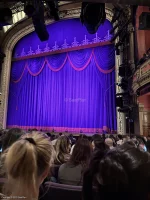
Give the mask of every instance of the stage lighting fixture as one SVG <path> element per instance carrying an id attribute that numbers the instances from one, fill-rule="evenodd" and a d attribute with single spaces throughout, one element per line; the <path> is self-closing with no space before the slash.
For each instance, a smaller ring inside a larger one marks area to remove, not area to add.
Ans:
<path id="1" fill-rule="evenodd" d="M 126 67 L 124 67 L 120 66 L 119 69 L 119 76 L 121 77 L 125 77 L 126 73 Z"/>
<path id="2" fill-rule="evenodd" d="M 48 14 L 50 18 L 51 16 L 54 17 L 55 22 L 56 21 L 60 20 L 58 6 L 58 2 L 56 1 L 46 1 L 46 3 L 49 9 L 49 13 Z"/>
<path id="3" fill-rule="evenodd" d="M 120 83 L 117 85 L 123 89 L 123 90 L 127 90 L 128 88 L 128 81 L 123 78 L 122 77 L 121 83 Z"/>
<path id="4" fill-rule="evenodd" d="M 123 105 L 123 97 L 116 97 L 116 107 L 121 107 L 122 109 Z"/>
<path id="5" fill-rule="evenodd" d="M 81 14 L 80 18 L 82 23 L 83 24 L 84 24 L 87 29 L 87 31 L 91 34 L 95 34 L 97 31 L 100 25 L 103 24 L 106 18 L 105 8 L 105 4 L 103 3 L 94 3 L 88 2 L 84 2 L 82 3 Z"/>
<path id="6" fill-rule="evenodd" d="M 126 37 L 127 39 L 128 32 L 126 31 L 124 31 L 119 38 L 119 42 L 114 46 L 118 47 L 120 46 L 124 43 L 125 39 Z"/>
<path id="7" fill-rule="evenodd" d="M 33 17 L 35 18 L 33 18 L 33 22 L 35 30 L 35 31 L 41 41 L 47 41 L 49 38 L 49 33 L 48 33 L 45 25 L 41 19 Z"/>
<path id="8" fill-rule="evenodd" d="M 0 8 L 0 26 L 5 26 L 13 24 L 12 17 L 12 12 L 10 8 Z"/>
<path id="9" fill-rule="evenodd" d="M 115 45 L 116 55 L 120 55 L 120 50 L 117 45 L 116 47 Z"/>
<path id="10" fill-rule="evenodd" d="M 126 28 L 131 21 L 131 19 L 130 19 L 126 21 L 126 23 L 122 25 L 122 26 L 113 37 L 110 42 L 116 41 L 115 40 L 119 35 L 120 37 L 120 35 Z"/>
<path id="11" fill-rule="evenodd" d="M 32 3 L 33 2 L 25 2 L 24 6 L 24 10 L 25 14 L 29 17 L 32 17 L 35 12 L 35 9 Z"/>
<path id="12" fill-rule="evenodd" d="M 122 107 L 124 108 L 120 108 L 119 107 L 118 112 L 124 113 L 128 113 L 132 110 L 131 109 L 130 107 Z"/>
<path id="13" fill-rule="evenodd" d="M 128 96 L 130 95 L 129 92 L 123 92 L 121 93 L 117 93 L 116 96 L 125 96 L 123 97 Z"/>
<path id="14" fill-rule="evenodd" d="M 25 6 L 25 11 L 28 16 L 28 17 L 32 17 L 33 24 L 35 29 L 35 31 L 41 41 L 47 41 L 49 38 L 49 33 L 47 31 L 44 19 L 44 6 L 42 1 L 40 0 L 33 0 L 32 3 L 27 2 L 27 4 Z"/>
<path id="15" fill-rule="evenodd" d="M 113 11 L 114 11 L 114 15 L 111 22 L 112 24 L 118 20 L 122 13 L 122 9 L 116 8 L 114 8 Z"/>

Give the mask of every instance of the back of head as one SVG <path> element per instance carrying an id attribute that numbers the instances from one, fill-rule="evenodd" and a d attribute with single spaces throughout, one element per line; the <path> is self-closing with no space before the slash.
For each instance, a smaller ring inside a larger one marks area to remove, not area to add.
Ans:
<path id="1" fill-rule="evenodd" d="M 108 149 L 108 147 L 105 143 L 103 138 L 99 135 L 97 135 L 93 137 L 94 149 L 95 151 L 99 150 L 97 151 L 104 151 Z"/>
<path id="2" fill-rule="evenodd" d="M 106 138 L 105 140 L 105 144 L 110 148 L 114 147 L 113 146 L 113 140 L 110 138 Z"/>
<path id="3" fill-rule="evenodd" d="M 92 146 L 88 139 L 81 139 L 76 142 L 78 143 L 76 143 L 71 156 L 70 161 L 71 164 L 76 166 L 77 165 L 81 164 L 84 167 L 88 167 L 86 166 L 90 163 L 89 162 L 92 152 Z"/>
<path id="4" fill-rule="evenodd" d="M 25 196 L 29 200 L 33 199 L 38 197 L 38 188 L 49 171 L 50 164 L 52 156 L 53 150 L 49 140 L 45 135 L 45 134 L 40 133 L 36 133 L 32 132 L 34 133 L 26 134 L 19 140 L 12 145 L 5 154 L 4 166 L 6 173 L 8 181 L 8 185 L 6 185 L 4 193 L 11 196 Z"/>
<path id="5" fill-rule="evenodd" d="M 123 139 L 122 135 L 119 134 L 117 135 L 120 141 L 121 140 Z"/>
<path id="6" fill-rule="evenodd" d="M 61 136 L 57 139 L 55 147 L 56 153 L 55 165 L 56 164 L 62 164 L 67 161 L 68 161 L 67 157 L 65 156 L 69 154 L 70 150 L 71 147 L 69 138 L 66 136 Z"/>
<path id="7" fill-rule="evenodd" d="M 104 191 L 104 197 L 108 193 L 113 192 L 112 193 L 117 192 L 117 194 L 127 194 L 126 199 L 140 199 L 140 197 L 139 193 L 143 194 L 142 195 L 141 200 L 143 200 L 145 194 L 146 196 L 149 191 L 150 175 L 149 171 L 150 167 L 150 155 L 147 153 L 135 147 L 133 143 L 125 143 L 119 147 L 107 153 L 103 158 L 100 163 L 99 168 L 99 176 L 96 178 L 99 180 L 99 184 L 103 187 L 102 191 Z M 115 194 L 115 198 L 120 200 L 124 197 L 122 196 L 117 196 L 116 193 Z"/>
<path id="8" fill-rule="evenodd" d="M 9 130 L 5 135 L 3 139 L 2 146 L 3 151 L 7 149 L 9 147 L 21 137 L 24 133 L 21 129 L 17 128 L 13 128 Z"/>
<path id="9" fill-rule="evenodd" d="M 87 139 L 89 138 L 85 135 L 83 134 L 80 134 L 78 138 L 78 140 L 83 139 Z"/>
<path id="10" fill-rule="evenodd" d="M 60 133 L 59 132 L 59 136 L 62 136 L 64 134 Z"/>
<path id="11" fill-rule="evenodd" d="M 49 138 L 51 138 L 52 134 L 51 136 L 51 133 L 48 132 L 46 133 Z"/>

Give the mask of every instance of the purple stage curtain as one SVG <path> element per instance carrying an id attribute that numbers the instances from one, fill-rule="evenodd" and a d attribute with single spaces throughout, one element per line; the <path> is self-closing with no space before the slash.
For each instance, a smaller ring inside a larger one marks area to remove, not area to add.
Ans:
<path id="1" fill-rule="evenodd" d="M 109 45 L 104 47 L 99 47 L 60 54 L 20 61 L 13 62 L 12 66 L 8 108 L 7 127 L 15 127 L 15 126 L 27 129 L 30 128 L 35 128 L 45 130 L 81 132 L 95 132 L 112 131 L 116 130 L 116 119 L 115 96 L 115 66 L 114 45 Z"/>

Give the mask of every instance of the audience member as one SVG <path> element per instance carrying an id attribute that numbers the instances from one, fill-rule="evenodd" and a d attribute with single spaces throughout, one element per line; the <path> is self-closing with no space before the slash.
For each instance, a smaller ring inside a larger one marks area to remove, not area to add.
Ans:
<path id="1" fill-rule="evenodd" d="M 148 135 L 147 142 L 146 143 L 147 151 L 150 152 L 150 135 Z"/>
<path id="2" fill-rule="evenodd" d="M 70 153 L 69 155 L 71 147 L 71 146 L 69 138 L 66 136 L 61 136 L 57 139 L 55 147 L 56 154 L 56 157 L 54 161 L 55 165 L 60 165 L 68 161 L 70 157 Z"/>
<path id="3" fill-rule="evenodd" d="M 127 135 L 123 135 L 123 143 L 130 141 L 130 137 Z"/>
<path id="4" fill-rule="evenodd" d="M 38 199 L 39 188 L 44 179 L 68 185 L 83 185 L 83 200 L 92 200 L 93 196 L 92 189 L 94 185 L 97 189 L 100 200 L 107 200 L 111 198 L 118 200 L 148 200 L 150 177 L 149 169 L 150 167 L 150 154 L 145 151 L 150 151 L 150 136 L 144 140 L 144 137 L 134 135 L 128 136 L 103 134 L 103 135 L 96 134 L 92 136 L 92 144 L 86 135 L 83 134 L 79 135 L 77 142 L 71 133 L 68 137 L 60 133 L 57 137 L 53 134 L 49 133 L 44 134 L 30 130 L 30 133 L 26 134 L 19 128 L 13 128 L 4 134 L 0 134 L 0 146 L 2 146 L 3 153 L 0 162 L 0 168 L 2 176 L 6 175 L 8 181 L 4 189 L 4 194 L 9 197 L 12 196 L 25 196 L 29 200 Z M 53 146 L 56 148 L 54 152 Z"/>
<path id="5" fill-rule="evenodd" d="M 116 135 L 115 137 L 112 133 L 111 135 L 110 133 L 109 138 L 111 138 L 113 142 L 113 145 L 115 148 L 117 140 Z"/>
<path id="6" fill-rule="evenodd" d="M 96 134 L 94 136 L 93 134 L 92 141 L 93 139 L 92 144 L 94 152 L 95 151 L 106 151 L 104 150 L 108 149 L 108 147 L 105 143 L 103 138 L 100 136 L 102 135 Z"/>
<path id="7" fill-rule="evenodd" d="M 117 145 L 122 145 L 123 143 L 123 139 L 122 135 L 118 135 L 118 138 Z"/>
<path id="8" fill-rule="evenodd" d="M 79 134 L 78 140 L 83 139 L 87 139 L 89 138 L 85 135 L 81 134 L 80 136 Z M 75 144 L 73 144 L 71 148 L 70 154 L 72 155 L 73 150 L 75 146 Z"/>
<path id="9" fill-rule="evenodd" d="M 92 152 L 92 147 L 90 142 L 86 139 L 81 139 L 79 140 L 78 140 L 73 150 L 73 152 L 68 162 L 60 166 L 59 171 L 58 178 L 60 183 L 71 185 L 82 185 L 82 178 L 84 173 L 87 168 L 88 167 Z"/>
<path id="10" fill-rule="evenodd" d="M 138 144 L 137 146 L 142 150 L 147 151 L 147 150 L 146 146 L 144 142 L 146 140 L 139 138 L 137 138 Z"/>
<path id="11" fill-rule="evenodd" d="M 106 138 L 105 140 L 105 144 L 110 148 L 108 149 L 113 149 L 114 148 L 113 144 L 113 140 L 110 138 Z"/>
<path id="12" fill-rule="evenodd" d="M 24 131 L 23 131 L 19 128 L 13 128 L 11 129 L 7 132 L 6 133 L 4 136 L 2 143 L 2 150 L 4 151 L 9 147 L 21 137 L 24 133 Z"/>
<path id="13" fill-rule="evenodd" d="M 72 146 L 76 143 L 76 139 L 74 138 L 72 134 L 71 135 L 70 133 L 69 138 L 71 142 Z"/>
<path id="14" fill-rule="evenodd" d="M 55 146 L 58 138 L 60 136 L 55 135 L 52 135 L 52 139 L 50 140 L 53 142 L 51 142 L 53 146 Z"/>
<path id="15" fill-rule="evenodd" d="M 59 137 L 63 135 L 62 133 L 59 133 Z"/>
<path id="16" fill-rule="evenodd" d="M 51 133 L 47 132 L 46 134 L 50 139 L 51 141 L 51 135 L 52 137 Z"/>
<path id="17" fill-rule="evenodd" d="M 39 189 L 39 187 L 49 172 L 51 160 L 53 155 L 53 148 L 48 137 L 45 137 L 45 134 L 31 132 L 33 133 L 27 134 L 26 134 L 20 139 L 11 146 L 6 153 L 4 163 L 4 167 L 6 171 L 7 179 L 7 184 L 5 187 L 4 193 L 6 196 L 10 196 L 15 198 L 18 199 L 18 197 L 24 197 L 29 200 L 38 199 Z"/>
<path id="18" fill-rule="evenodd" d="M 105 143 L 105 141 L 102 137 L 100 141 L 101 142 L 99 142 L 97 147 L 94 151 L 90 161 L 89 167 L 84 174 L 84 181 L 83 188 L 86 188 L 86 190 L 91 189 L 93 185 L 97 185 L 96 176 L 99 172 L 99 165 L 100 161 L 103 157 L 109 150 L 109 148 Z M 90 195 L 91 199 L 92 197 L 92 193 L 88 194 L 88 193 L 87 191 L 87 195 Z M 97 135 L 96 138 L 97 139 L 98 139 Z"/>
<path id="19" fill-rule="evenodd" d="M 110 199 L 123 200 L 148 200 L 150 177 L 149 169 L 150 167 L 150 155 L 136 147 L 133 142 L 128 142 L 110 151 L 103 157 L 99 163 L 98 168 L 99 170 L 96 176 L 97 183 L 97 187 L 99 191 L 99 199 L 106 200 Z M 86 182 L 88 180 L 84 176 L 83 190 L 83 194 L 84 200 L 92 200 L 92 187 L 89 187 Z"/>

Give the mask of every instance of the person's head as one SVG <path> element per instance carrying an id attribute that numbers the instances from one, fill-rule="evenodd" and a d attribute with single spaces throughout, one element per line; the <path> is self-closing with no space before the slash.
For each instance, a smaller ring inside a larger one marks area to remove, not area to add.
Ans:
<path id="1" fill-rule="evenodd" d="M 34 133 L 26 134 L 12 145 L 7 151 L 5 154 L 4 165 L 5 171 L 8 181 L 5 192 L 9 194 L 11 196 L 25 196 L 29 200 L 38 198 L 39 187 L 40 185 L 48 174 L 49 173 L 52 156 L 53 152 L 53 148 L 48 137 L 44 136 L 46 135 L 41 133 L 36 132 L 36 133 L 32 132 Z"/>
<path id="2" fill-rule="evenodd" d="M 112 150 L 107 152 L 103 157 L 97 164 L 98 168 L 96 175 L 96 180 L 97 186 L 100 190 L 100 198 L 107 200 L 111 198 L 111 199 L 122 200 L 126 199 L 131 200 L 135 199 L 138 200 L 148 200 L 147 195 L 149 191 L 150 175 L 149 168 L 150 170 L 150 155 L 136 147 L 134 143 L 130 141 L 130 142 L 124 144 Z M 85 175 L 83 183 L 83 192 L 84 200 L 91 200 L 92 192 L 92 187 L 87 186 L 87 182 L 88 180 Z"/>
<path id="3" fill-rule="evenodd" d="M 47 136 L 51 138 L 52 134 L 51 136 L 51 133 L 47 132 L 47 134 L 46 132 Z"/>
<path id="4" fill-rule="evenodd" d="M 85 135 L 83 134 L 80 134 L 78 138 L 78 140 L 83 139 L 87 139 L 89 138 Z"/>
<path id="5" fill-rule="evenodd" d="M 108 149 L 108 147 L 105 143 L 103 138 L 99 135 L 95 135 L 93 138 L 92 145 L 94 150 L 106 151 L 104 150 Z"/>
<path id="6" fill-rule="evenodd" d="M 92 146 L 88 139 L 81 139 L 77 141 L 74 148 L 69 162 L 73 165 L 76 166 L 80 164 L 84 167 L 88 167 L 87 166 L 91 157 L 92 151 Z"/>
<path id="7" fill-rule="evenodd" d="M 59 136 L 62 136 L 64 134 L 60 133 L 59 132 Z"/>
<path id="8" fill-rule="evenodd" d="M 60 136 L 57 140 L 55 146 L 56 154 L 56 158 L 55 162 L 58 164 L 62 164 L 66 162 L 67 160 L 68 162 L 68 157 L 65 155 L 68 155 L 70 152 L 71 146 L 69 138 L 66 136 Z"/>
<path id="9" fill-rule="evenodd" d="M 106 136 L 103 132 L 102 137 L 105 141 L 106 137 Z"/>
<path id="10" fill-rule="evenodd" d="M 137 147 L 141 149 L 142 150 L 147 151 L 147 149 L 145 143 L 144 144 L 143 139 L 139 138 L 138 137 L 136 141 L 138 141 L 136 143 Z"/>
<path id="11" fill-rule="evenodd" d="M 148 192 L 150 189 L 149 190 L 150 178 L 150 171 L 149 173 L 150 165 L 150 155 L 147 153 L 135 147 L 134 143 L 130 142 L 128 142 L 116 148 L 111 151 L 110 151 L 104 156 L 99 165 L 99 175 L 98 179 L 100 184 L 104 187 L 104 191 L 111 192 L 131 192 L 135 193 L 139 191 L 142 192 Z"/>
<path id="12" fill-rule="evenodd" d="M 140 141 L 140 143 L 142 143 L 146 144 L 146 142 L 144 138 L 145 137 L 143 137 L 139 135 L 135 138 L 138 138 L 136 139 Z"/>
<path id="13" fill-rule="evenodd" d="M 7 148 L 8 148 L 21 137 L 24 133 L 20 128 L 13 128 L 9 130 L 5 135 L 2 142 L 2 148 L 4 152 Z"/>
<path id="14" fill-rule="evenodd" d="M 127 135 L 123 135 L 123 143 L 125 143 L 129 141 L 130 141 L 130 137 Z"/>
<path id="15" fill-rule="evenodd" d="M 71 134 L 70 133 L 69 138 L 73 138 L 73 135 Z"/>
<path id="16" fill-rule="evenodd" d="M 113 140 L 111 138 L 107 138 L 106 140 L 105 138 L 105 143 L 111 150 L 113 147 Z"/>
<path id="17" fill-rule="evenodd" d="M 119 134 L 117 135 L 119 140 L 122 140 L 123 139 L 122 135 Z"/>

